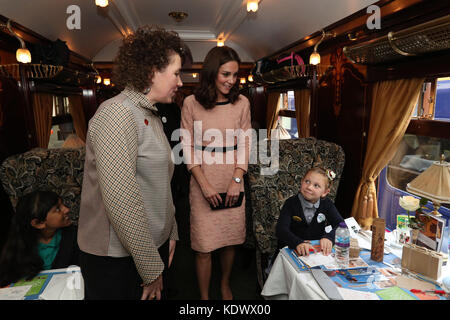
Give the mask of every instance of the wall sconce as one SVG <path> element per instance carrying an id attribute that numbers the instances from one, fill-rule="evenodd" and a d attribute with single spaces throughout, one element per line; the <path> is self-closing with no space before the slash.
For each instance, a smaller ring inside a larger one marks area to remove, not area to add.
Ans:
<path id="1" fill-rule="evenodd" d="M 246 78 L 240 78 L 240 82 L 241 84 L 245 84 L 246 82 Z"/>
<path id="2" fill-rule="evenodd" d="M 95 0 L 96 7 L 97 6 L 101 7 L 103 8 L 108 6 L 109 4 L 108 0 Z"/>
<path id="3" fill-rule="evenodd" d="M 8 20 L 6 26 L 10 33 L 18 39 L 20 43 L 21 47 L 16 52 L 16 59 L 18 62 L 25 63 L 30 63 L 31 61 L 31 55 L 30 51 L 26 48 L 25 43 L 22 38 L 13 31 L 11 25 L 11 20 Z M 4 24 L 0 24 L 0 26 L 5 26 Z"/>
<path id="4" fill-rule="evenodd" d="M 253 75 L 251 74 L 249 74 L 247 79 L 249 82 L 253 82 Z"/>
<path id="5" fill-rule="evenodd" d="M 96 78 L 96 83 L 99 84 L 103 81 L 102 80 L 101 76 L 98 75 L 94 78 Z"/>
<path id="6" fill-rule="evenodd" d="M 192 73 L 192 77 L 195 78 L 197 78 L 198 74 L 199 73 Z"/>
<path id="7" fill-rule="evenodd" d="M 247 3 L 247 11 L 250 12 L 256 12 L 258 9 L 258 2 L 260 1 L 256 0 L 248 0 Z"/>
<path id="8" fill-rule="evenodd" d="M 314 47 L 314 50 L 310 57 L 309 63 L 312 65 L 316 65 L 320 64 L 320 62 L 321 58 L 319 53 L 317 51 L 318 45 L 328 36 L 330 36 L 335 37 L 335 33 L 326 33 L 323 29 L 322 31 L 322 36 L 320 40 L 318 41 Z"/>
<path id="9" fill-rule="evenodd" d="M 217 41 L 217 46 L 220 47 L 224 46 L 224 41 L 220 39 L 218 40 Z"/>
<path id="10" fill-rule="evenodd" d="M 110 85 L 110 79 L 108 78 L 104 78 L 103 80 L 103 84 L 107 86 Z"/>

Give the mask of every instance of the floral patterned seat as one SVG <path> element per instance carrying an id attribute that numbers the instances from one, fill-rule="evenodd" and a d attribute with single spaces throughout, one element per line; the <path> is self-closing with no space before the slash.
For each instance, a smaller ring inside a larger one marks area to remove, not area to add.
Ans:
<path id="1" fill-rule="evenodd" d="M 10 198 L 13 208 L 15 208 L 18 200 L 23 195 L 38 189 L 43 190 L 50 190 L 55 192 L 61 197 L 63 202 L 70 210 L 69 214 L 71 218 L 76 224 L 78 220 L 83 173 L 85 154 L 85 147 L 77 148 L 44 149 L 36 148 L 21 154 L 14 155 L 5 159 L 0 168 L 0 179 L 6 193 Z"/>
<path id="2" fill-rule="evenodd" d="M 263 271 L 271 258 L 277 250 L 277 240 L 275 234 L 275 230 L 280 210 L 286 199 L 297 193 L 303 177 L 310 168 L 317 165 L 334 171 L 336 176 L 328 197 L 334 201 L 345 162 L 345 155 L 343 149 L 338 145 L 310 137 L 297 139 L 279 140 L 279 163 L 277 173 L 261 172 L 269 165 L 263 165 L 259 158 L 257 164 L 249 164 L 248 173 L 248 193 L 250 193 L 247 217 L 251 216 L 257 259 L 258 279 L 262 288 L 265 276 Z M 270 153 L 270 140 L 267 147 Z M 252 240 L 248 238 L 247 243 Z"/>

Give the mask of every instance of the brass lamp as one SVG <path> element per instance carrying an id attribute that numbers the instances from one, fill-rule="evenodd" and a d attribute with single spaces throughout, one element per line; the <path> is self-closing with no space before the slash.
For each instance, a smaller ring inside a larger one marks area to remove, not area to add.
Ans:
<path id="1" fill-rule="evenodd" d="M 1 24 L 1 26 L 6 26 L 8 30 L 13 36 L 17 38 L 20 43 L 21 47 L 16 52 L 16 59 L 18 62 L 25 63 L 30 63 L 31 61 L 31 55 L 30 51 L 26 48 L 25 43 L 21 37 L 12 30 L 11 24 L 11 20 L 8 20 L 6 24 L 7 25 Z"/>
<path id="2" fill-rule="evenodd" d="M 309 59 L 311 65 L 316 65 L 320 64 L 321 59 L 320 55 L 317 50 L 320 43 L 327 37 L 334 37 L 337 35 L 333 32 L 326 32 L 323 30 L 321 30 L 322 34 L 321 39 L 318 41 L 314 47 L 313 52 L 310 56 L 310 61 Z"/>
<path id="3" fill-rule="evenodd" d="M 444 161 L 444 155 L 442 155 L 440 161 L 435 161 L 431 166 L 409 183 L 407 184 L 406 189 L 408 192 L 427 198 L 433 202 L 434 210 L 432 214 L 438 216 L 442 215 L 438 211 L 441 203 L 450 203 L 450 163 Z"/>

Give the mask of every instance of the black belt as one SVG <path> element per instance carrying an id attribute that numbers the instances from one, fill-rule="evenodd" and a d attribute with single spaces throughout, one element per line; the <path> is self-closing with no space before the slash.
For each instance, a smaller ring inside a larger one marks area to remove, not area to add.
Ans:
<path id="1" fill-rule="evenodd" d="M 207 151 L 212 152 L 225 152 L 230 151 L 237 150 L 237 145 L 224 147 L 219 147 L 201 146 L 196 145 L 193 147 L 197 150 Z"/>

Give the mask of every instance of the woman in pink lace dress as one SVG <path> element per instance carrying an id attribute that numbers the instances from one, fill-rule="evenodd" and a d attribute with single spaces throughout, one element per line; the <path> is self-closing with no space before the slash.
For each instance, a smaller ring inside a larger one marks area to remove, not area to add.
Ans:
<path id="1" fill-rule="evenodd" d="M 238 204 L 239 195 L 244 191 L 243 176 L 247 170 L 251 129 L 250 106 L 247 98 L 239 94 L 237 80 L 240 60 L 236 52 L 228 47 L 214 47 L 206 56 L 200 76 L 200 84 L 195 93 L 184 100 L 182 111 L 182 127 L 188 134 L 187 138 L 183 136 L 183 150 L 188 169 L 192 174 L 190 183 L 191 229 L 191 248 L 196 251 L 196 267 L 201 299 L 209 299 L 209 289 L 211 274 L 211 251 L 219 250 L 220 262 L 222 270 L 221 291 L 223 299 L 233 299 L 229 281 L 235 254 L 235 245 L 242 244 L 245 239 L 245 198 L 238 207 L 215 210 L 211 208 L 221 205 L 234 206 Z M 221 199 L 220 193 L 227 194 Z"/>

